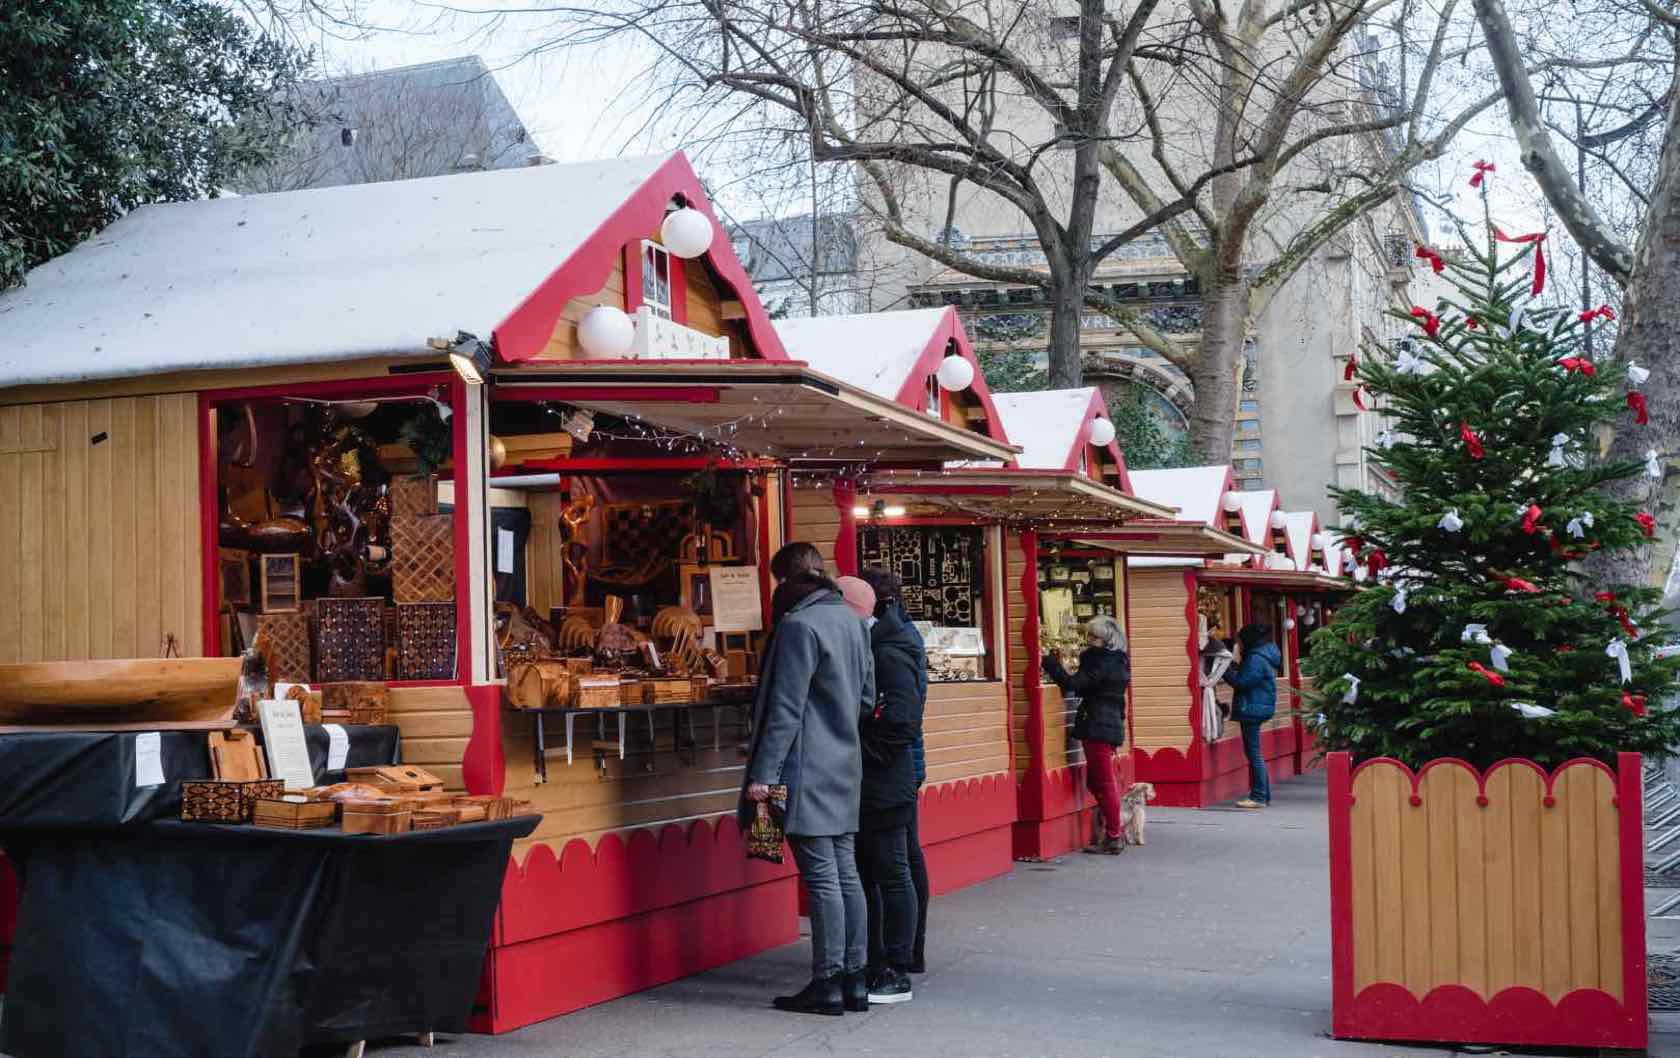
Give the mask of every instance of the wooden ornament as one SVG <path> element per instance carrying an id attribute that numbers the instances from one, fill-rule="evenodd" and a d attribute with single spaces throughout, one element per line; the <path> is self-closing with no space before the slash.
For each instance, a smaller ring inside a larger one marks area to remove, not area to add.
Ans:
<path id="1" fill-rule="evenodd" d="M 406 680 L 452 680 L 456 673 L 456 611 L 454 603 L 404 603 L 396 606 L 399 641 L 399 678 Z"/>
<path id="2" fill-rule="evenodd" d="M 317 620 L 317 676 L 324 683 L 381 680 L 385 674 L 384 600 L 377 597 L 339 599 L 319 599 L 315 601 Z M 334 707 L 328 702 L 325 707 L 330 710 Z"/>
<path id="3" fill-rule="evenodd" d="M 383 724 L 387 722 L 389 713 L 390 689 L 385 683 L 372 681 L 356 681 L 323 685 L 321 690 L 323 713 L 335 712 L 349 714 L 349 723 L 362 725 Z"/>
<path id="4" fill-rule="evenodd" d="M 393 597 L 396 603 L 449 602 L 455 598 L 454 582 L 453 516 L 441 515 L 393 517 L 391 521 Z"/>
<path id="5" fill-rule="evenodd" d="M 311 678 L 313 654 L 309 613 L 300 612 L 266 613 L 257 616 L 256 650 L 264 657 L 269 681 L 276 683 L 282 682 L 307 683 Z"/>
<path id="6" fill-rule="evenodd" d="M 401 476 L 392 478 L 388 486 L 389 501 L 391 517 L 430 516 L 438 514 L 437 478 L 431 476 Z"/>
<path id="7" fill-rule="evenodd" d="M 258 561 L 260 573 L 261 610 L 265 613 L 291 612 L 299 610 L 302 600 L 300 585 L 301 570 L 298 555 L 294 553 L 260 555 Z"/>

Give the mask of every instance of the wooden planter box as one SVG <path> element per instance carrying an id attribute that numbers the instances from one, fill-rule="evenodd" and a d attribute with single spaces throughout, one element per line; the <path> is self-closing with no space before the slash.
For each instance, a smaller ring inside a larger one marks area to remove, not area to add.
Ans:
<path id="1" fill-rule="evenodd" d="M 1503 761 L 1484 774 L 1453 758 L 1432 761 L 1417 773 L 1388 758 L 1353 765 L 1347 753 L 1328 754 L 1333 958 L 1333 1034 L 1338 1038 L 1644 1050 L 1648 1036 L 1643 891 L 1640 757 L 1622 753 L 1614 771 L 1595 760 L 1572 760 L 1550 775 L 1529 760 Z"/>

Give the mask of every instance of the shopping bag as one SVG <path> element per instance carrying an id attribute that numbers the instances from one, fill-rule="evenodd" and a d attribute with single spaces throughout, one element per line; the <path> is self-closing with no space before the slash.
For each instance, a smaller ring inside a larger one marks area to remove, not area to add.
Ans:
<path id="1" fill-rule="evenodd" d="M 769 800 L 756 804 L 756 813 L 747 835 L 747 858 L 763 860 L 775 864 L 784 863 L 783 848 L 785 837 L 784 826 L 788 793 L 786 785 L 771 786 Z"/>

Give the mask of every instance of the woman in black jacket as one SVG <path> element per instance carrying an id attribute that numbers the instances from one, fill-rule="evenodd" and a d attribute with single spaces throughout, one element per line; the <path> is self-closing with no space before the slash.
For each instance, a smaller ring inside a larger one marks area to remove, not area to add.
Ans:
<path id="1" fill-rule="evenodd" d="M 868 998 L 870 1003 L 901 1003 L 913 998 L 909 972 L 913 964 L 919 905 L 910 866 L 910 831 L 918 794 L 913 748 L 921 735 L 927 690 L 925 645 L 902 605 L 900 580 L 887 572 L 871 568 L 860 575 L 874 594 L 873 612 L 867 615 L 876 676 L 877 704 L 860 722 L 863 768 L 857 855 L 869 912 L 870 929 Z"/>
<path id="2" fill-rule="evenodd" d="M 1116 751 L 1126 740 L 1125 712 L 1130 673 L 1124 633 L 1113 617 L 1097 616 L 1087 623 L 1087 649 L 1081 653 L 1078 671 L 1070 674 L 1054 652 L 1043 659 L 1043 669 L 1065 694 L 1080 698 L 1073 735 L 1082 740 L 1086 763 L 1088 786 L 1101 809 L 1105 834 L 1093 838 L 1085 853 L 1117 855 L 1124 851 L 1119 784 L 1115 762 Z"/>

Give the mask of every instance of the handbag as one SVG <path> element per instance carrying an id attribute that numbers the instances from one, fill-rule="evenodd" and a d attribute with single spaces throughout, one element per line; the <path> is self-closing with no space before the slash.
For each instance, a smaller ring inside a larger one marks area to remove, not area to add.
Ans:
<path id="1" fill-rule="evenodd" d="M 747 833 L 746 855 L 750 859 L 757 859 L 778 865 L 784 863 L 783 848 L 785 837 L 785 825 L 788 791 L 785 785 L 770 786 L 770 799 L 756 804 L 756 813 Z"/>

